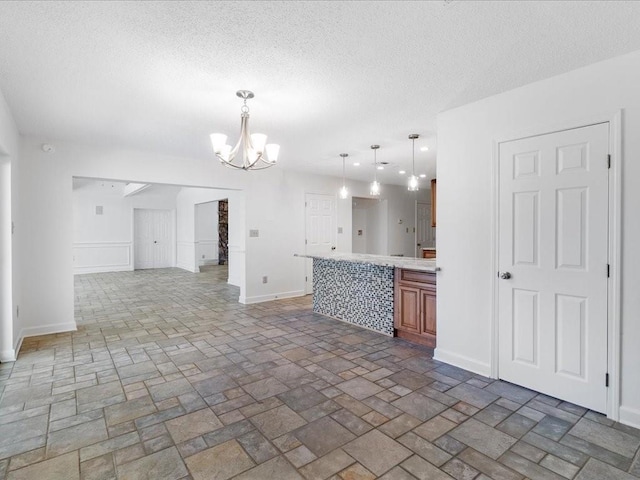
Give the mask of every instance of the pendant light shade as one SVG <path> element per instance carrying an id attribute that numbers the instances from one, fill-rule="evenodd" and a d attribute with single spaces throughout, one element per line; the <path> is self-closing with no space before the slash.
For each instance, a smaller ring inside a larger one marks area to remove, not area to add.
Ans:
<path id="1" fill-rule="evenodd" d="M 341 199 L 347 199 L 349 193 L 345 183 L 345 161 L 347 156 L 348 158 L 348 153 L 342 153 L 341 152 L 340 157 L 342 157 L 343 169 L 343 184 L 340 190 L 339 191 L 339 195 Z"/>
<path id="2" fill-rule="evenodd" d="M 370 192 L 369 192 L 371 196 L 379 196 L 381 191 L 380 184 L 377 180 L 377 157 L 376 153 L 380 146 L 378 145 L 371 145 L 371 149 L 373 150 L 374 154 L 374 179 L 370 186 Z"/>
<path id="3" fill-rule="evenodd" d="M 418 178 L 415 174 L 415 139 L 419 138 L 419 134 L 411 134 L 407 137 L 412 140 L 412 174 L 408 180 L 408 191 L 419 191 L 419 185 Z"/>

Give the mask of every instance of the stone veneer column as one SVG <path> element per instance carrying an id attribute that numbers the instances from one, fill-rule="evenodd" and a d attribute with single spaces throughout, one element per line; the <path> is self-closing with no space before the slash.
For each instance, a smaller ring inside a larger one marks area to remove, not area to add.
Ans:
<path id="1" fill-rule="evenodd" d="M 11 226 L 11 165 L 8 159 L 0 156 L 0 362 L 15 361 L 15 352 L 13 346 L 12 292 L 12 269 L 11 246 L 12 237 Z"/>

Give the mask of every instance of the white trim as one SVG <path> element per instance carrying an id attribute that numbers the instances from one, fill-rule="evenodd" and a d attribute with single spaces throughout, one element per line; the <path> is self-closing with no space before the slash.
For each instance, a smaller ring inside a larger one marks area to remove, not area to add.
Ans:
<path id="1" fill-rule="evenodd" d="M 124 241 L 108 241 L 106 242 L 74 242 L 72 246 L 73 252 L 74 266 L 73 271 L 74 275 L 78 274 L 95 273 L 110 272 L 133 271 L 132 252 L 132 242 Z M 96 263 L 79 266 L 75 265 L 78 250 L 94 250 L 125 249 L 126 260 L 122 262 L 110 263 Z"/>
<path id="2" fill-rule="evenodd" d="M 10 362 L 14 362 L 16 359 L 16 349 L 11 349 L 4 351 L 0 352 L 0 363 Z M 20 345 L 21 343 L 21 338 L 19 341 Z"/>
<path id="3" fill-rule="evenodd" d="M 280 299 L 291 298 L 305 296 L 304 290 L 294 290 L 296 291 L 284 292 L 275 294 L 263 295 L 251 297 L 246 297 L 240 296 L 239 302 L 243 304 L 252 304 L 265 302 Z"/>
<path id="4" fill-rule="evenodd" d="M 619 406 L 619 422 L 640 429 L 640 410 L 629 407 L 623 406 Z"/>
<path id="5" fill-rule="evenodd" d="M 481 362 L 466 356 L 444 350 L 441 347 L 437 347 L 434 351 L 434 359 L 469 371 L 484 376 L 489 376 L 491 372 L 491 365 L 486 363 Z"/>
<path id="6" fill-rule="evenodd" d="M 77 324 L 74 322 L 66 322 L 68 323 L 51 324 L 53 325 L 30 327 L 21 329 L 18 342 L 21 348 L 23 338 L 45 335 L 77 331 Z M 19 352 L 19 347 L 16 351 Z"/>
<path id="7" fill-rule="evenodd" d="M 609 261 L 612 271 L 609 278 L 608 299 L 608 360 L 609 388 L 607 392 L 607 417 L 617 421 L 621 418 L 620 392 L 621 388 L 621 302 L 620 296 L 622 281 L 621 282 L 622 259 L 621 255 L 622 233 L 622 177 L 621 173 L 622 157 L 622 111 L 618 110 L 610 119 L 610 142 L 611 166 L 609 176 Z M 636 421 L 635 426 L 640 426 L 640 421 Z"/>
<path id="8" fill-rule="evenodd" d="M 199 267 L 197 270 L 192 267 L 192 266 L 184 264 L 176 264 L 176 268 L 178 268 L 182 269 L 191 273 L 199 273 Z"/>
<path id="9" fill-rule="evenodd" d="M 621 176 L 622 152 L 621 144 L 622 118 L 622 110 L 595 113 L 586 117 L 570 119 L 520 130 L 493 140 L 492 179 L 492 214 L 491 218 L 492 236 L 492 266 L 491 278 L 493 299 L 491 307 L 491 363 L 489 371 L 492 378 L 499 378 L 499 368 L 498 295 L 498 246 L 499 224 L 498 219 L 499 147 L 501 143 L 604 123 L 609 123 L 609 150 L 612 160 L 609 178 L 609 258 L 612 274 L 609 279 L 608 300 L 608 361 L 609 387 L 607 393 L 607 417 L 616 421 L 621 420 L 620 391 L 621 382 L 620 375 L 621 339 L 621 310 L 620 291 L 621 279 L 622 199 Z M 631 410 L 625 407 L 627 413 Z"/>

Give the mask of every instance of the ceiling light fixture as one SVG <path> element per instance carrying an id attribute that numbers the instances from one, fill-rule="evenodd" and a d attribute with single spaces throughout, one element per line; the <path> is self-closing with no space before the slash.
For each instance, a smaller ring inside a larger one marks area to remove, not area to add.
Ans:
<path id="1" fill-rule="evenodd" d="M 400 175 L 404 175 L 406 172 L 405 170 L 401 170 L 398 172 Z"/>
<path id="2" fill-rule="evenodd" d="M 411 134 L 407 137 L 412 140 L 412 174 L 409 178 L 408 183 L 408 191 L 418 191 L 419 189 L 418 178 L 415 174 L 415 140 L 420 136 L 417 134 Z"/>
<path id="3" fill-rule="evenodd" d="M 343 184 L 339 192 L 339 195 L 341 199 L 346 199 L 348 196 L 348 189 L 346 188 L 345 181 L 345 160 L 348 155 L 347 153 L 342 153 L 341 152 L 340 157 L 342 157 L 343 169 Z"/>
<path id="4" fill-rule="evenodd" d="M 235 94 L 244 100 L 244 104 L 241 108 L 241 128 L 240 137 L 234 148 L 227 144 L 227 135 L 220 133 L 215 133 L 210 135 L 212 145 L 214 152 L 223 165 L 237 169 L 248 170 L 259 170 L 268 168 L 272 166 L 277 162 L 280 146 L 276 144 L 266 144 L 267 135 L 258 133 L 254 134 L 250 134 L 248 125 L 249 117 L 249 108 L 246 103 L 248 99 L 254 98 L 254 93 L 247 90 L 239 90 Z M 234 161 L 240 149 L 242 143 L 242 163 Z"/>
<path id="5" fill-rule="evenodd" d="M 422 178 L 426 178 L 426 174 L 422 173 L 424 174 L 420 174 L 419 177 Z"/>
<path id="6" fill-rule="evenodd" d="M 355 162 L 354 161 L 353 166 L 356 167 L 360 166 L 360 163 L 359 162 Z"/>
<path id="7" fill-rule="evenodd" d="M 429 150 L 429 147 L 428 146 L 424 146 L 419 149 L 424 152 Z"/>
<path id="8" fill-rule="evenodd" d="M 380 184 L 377 180 L 377 175 L 376 171 L 382 166 L 377 166 L 377 150 L 381 147 L 378 145 L 371 145 L 371 149 L 373 150 L 374 154 L 374 179 L 370 186 L 370 196 L 380 196 Z"/>

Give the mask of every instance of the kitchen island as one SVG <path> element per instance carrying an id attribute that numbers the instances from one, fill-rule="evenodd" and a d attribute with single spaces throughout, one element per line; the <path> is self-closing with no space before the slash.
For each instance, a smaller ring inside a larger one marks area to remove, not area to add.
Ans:
<path id="1" fill-rule="evenodd" d="M 411 271 L 429 273 L 435 276 L 437 269 L 435 261 L 415 258 L 362 254 L 334 253 L 325 255 L 297 255 L 313 259 L 313 311 L 391 336 L 396 334 L 394 320 L 396 309 L 395 293 L 396 287 L 396 271 Z"/>

